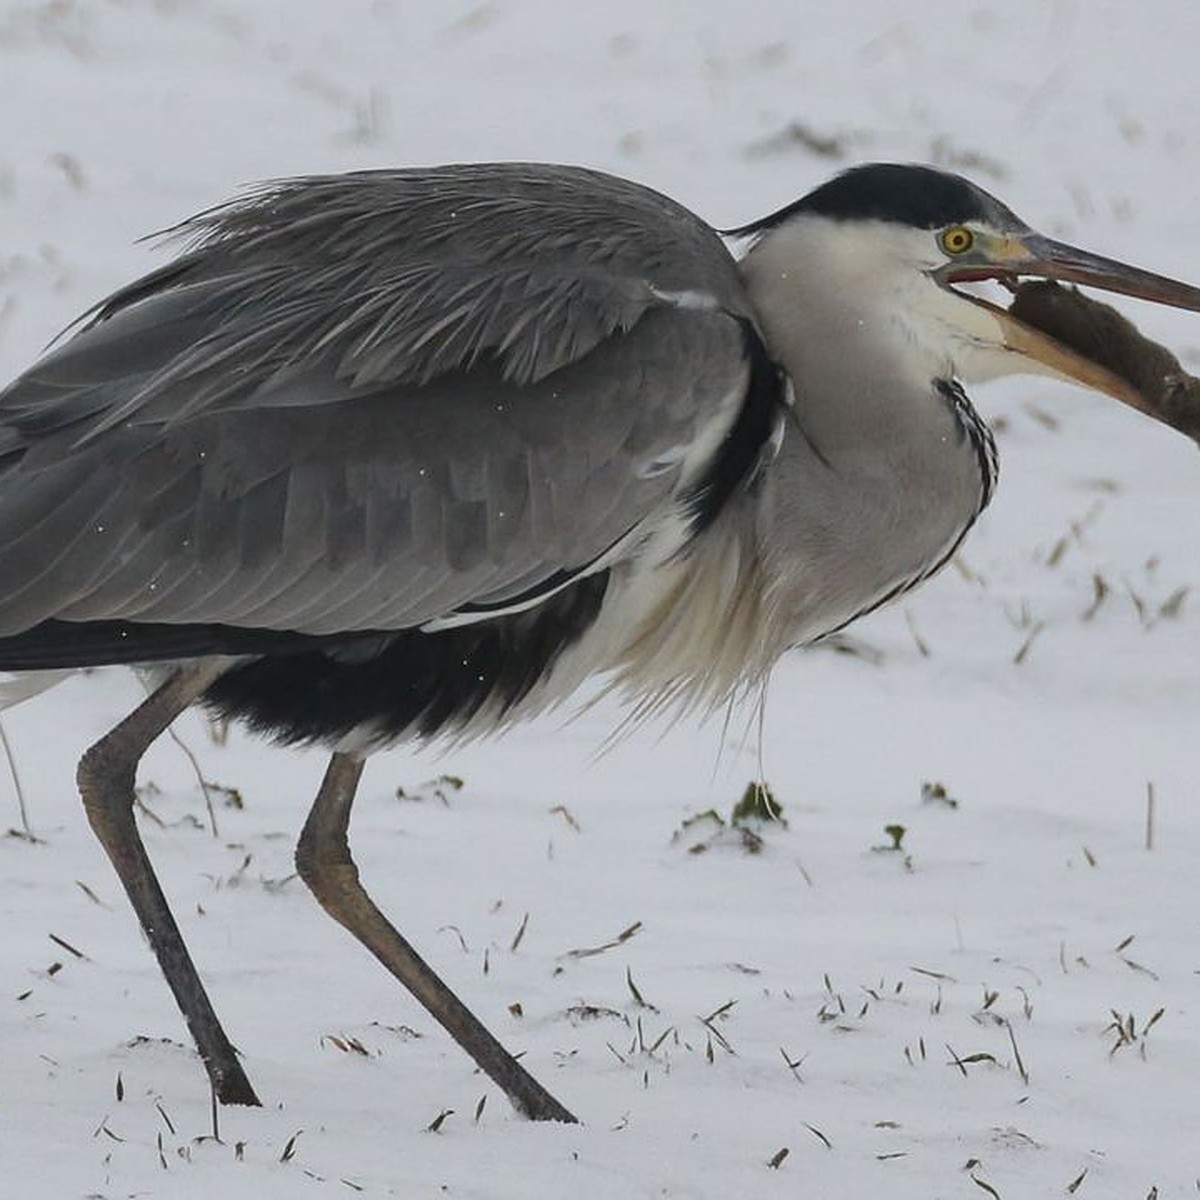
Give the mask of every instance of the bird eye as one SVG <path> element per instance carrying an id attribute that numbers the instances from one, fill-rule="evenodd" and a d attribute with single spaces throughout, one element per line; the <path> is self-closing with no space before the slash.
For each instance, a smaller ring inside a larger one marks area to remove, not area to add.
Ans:
<path id="1" fill-rule="evenodd" d="M 940 246 L 947 254 L 955 256 L 961 255 L 970 250 L 974 243 L 974 235 L 971 230 L 963 226 L 953 226 L 943 231 L 939 237 Z"/>

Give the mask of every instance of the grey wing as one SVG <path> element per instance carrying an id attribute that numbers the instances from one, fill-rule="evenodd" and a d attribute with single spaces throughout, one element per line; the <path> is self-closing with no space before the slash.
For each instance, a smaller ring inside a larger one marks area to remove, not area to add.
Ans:
<path id="1" fill-rule="evenodd" d="M 698 447 L 724 434 L 750 375 L 744 345 L 750 313 L 732 260 L 715 234 L 686 210 L 644 188 L 582 169 L 498 165 L 318 178 L 283 184 L 181 227 L 194 244 L 178 261 L 115 295 L 74 335 L 0 395 L 0 637 L 13 637 L 46 621 L 198 623 L 315 634 L 410 627 L 447 615 L 522 603 L 593 567 L 693 485 Z"/>

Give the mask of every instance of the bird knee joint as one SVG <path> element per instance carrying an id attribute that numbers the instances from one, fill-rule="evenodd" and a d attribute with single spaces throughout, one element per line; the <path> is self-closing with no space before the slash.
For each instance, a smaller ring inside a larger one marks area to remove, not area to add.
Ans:
<path id="1" fill-rule="evenodd" d="M 101 741 L 89 748 L 80 759 L 76 773 L 76 782 L 85 805 L 89 809 L 111 806 L 112 797 L 117 796 L 128 799 L 128 806 L 132 807 L 135 781 L 136 761 L 106 741 Z"/>
<path id="2" fill-rule="evenodd" d="M 357 870 L 349 855 L 347 847 L 302 838 L 296 847 L 295 862 L 297 872 L 303 881 L 313 890 L 341 885 L 345 882 L 357 883 L 358 875 Z"/>

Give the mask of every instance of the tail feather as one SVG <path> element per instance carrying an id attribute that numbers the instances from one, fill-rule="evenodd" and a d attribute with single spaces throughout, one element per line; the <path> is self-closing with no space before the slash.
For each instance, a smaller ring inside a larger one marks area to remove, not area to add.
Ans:
<path id="1" fill-rule="evenodd" d="M 0 671 L 0 711 L 16 705 L 57 685 L 74 673 L 72 670 L 36 670 L 16 673 Z"/>

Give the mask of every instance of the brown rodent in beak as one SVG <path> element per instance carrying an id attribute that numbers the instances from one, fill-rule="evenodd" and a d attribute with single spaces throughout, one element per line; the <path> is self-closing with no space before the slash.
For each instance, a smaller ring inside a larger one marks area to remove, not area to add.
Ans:
<path id="1" fill-rule="evenodd" d="M 1083 357 L 1108 369 L 1135 389 L 1143 399 L 1142 411 L 1200 444 L 1200 379 L 1185 371 L 1173 352 L 1142 335 L 1135 325 L 1114 308 L 1087 297 L 1076 288 L 1044 280 L 1032 280 L 1018 285 L 1009 312 L 1016 318 L 1046 334 Z"/>

